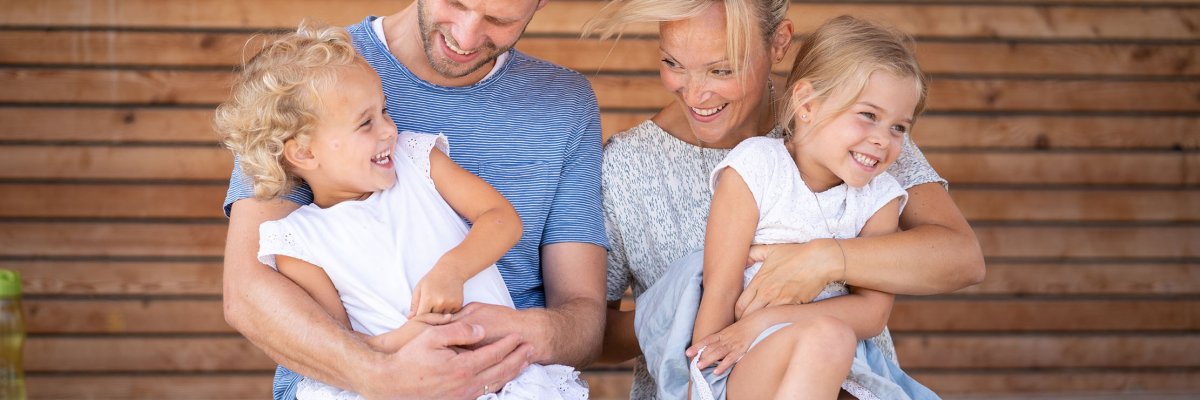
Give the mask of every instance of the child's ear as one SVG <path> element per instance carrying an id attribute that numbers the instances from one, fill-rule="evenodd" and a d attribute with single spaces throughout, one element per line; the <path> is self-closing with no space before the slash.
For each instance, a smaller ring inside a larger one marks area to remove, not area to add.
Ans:
<path id="1" fill-rule="evenodd" d="M 798 103 L 795 106 L 796 113 L 795 118 L 799 120 L 799 123 L 809 123 L 815 120 L 816 113 L 819 109 L 819 101 L 813 97 L 815 90 L 810 82 L 806 80 L 801 80 L 792 86 L 791 100 Z"/>
<path id="2" fill-rule="evenodd" d="M 770 40 L 771 59 L 773 64 L 783 61 L 790 47 L 794 33 L 794 26 L 792 20 L 785 19 L 780 22 Z"/>
<path id="3" fill-rule="evenodd" d="M 291 166 L 300 170 L 311 170 L 316 169 L 318 164 L 310 148 L 301 144 L 297 139 L 290 139 L 284 142 L 284 147 L 283 156 Z"/>

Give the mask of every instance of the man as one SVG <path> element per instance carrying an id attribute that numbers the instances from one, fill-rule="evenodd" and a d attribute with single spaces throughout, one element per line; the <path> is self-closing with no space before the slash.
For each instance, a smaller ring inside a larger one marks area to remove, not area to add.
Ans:
<path id="1" fill-rule="evenodd" d="M 580 74 L 511 50 L 534 15 L 548 0 L 419 0 L 396 14 L 382 18 L 369 17 L 348 29 L 358 50 L 382 78 L 389 111 L 399 130 L 444 133 L 450 140 L 450 156 L 466 169 L 484 178 L 510 200 L 522 218 L 525 231 L 519 243 L 497 263 L 519 311 L 497 306 L 472 304 L 414 339 L 397 353 L 385 354 L 370 349 L 359 335 L 333 321 L 300 287 L 256 260 L 259 223 L 280 218 L 312 199 L 303 189 L 289 195 L 287 199 L 268 202 L 253 199 L 248 180 L 236 165 L 225 204 L 230 220 L 225 256 L 224 284 L 226 321 L 286 368 L 277 369 L 275 398 L 293 398 L 297 373 L 374 398 L 434 397 L 470 398 L 498 390 L 528 363 L 586 365 L 598 354 L 604 322 L 605 237 L 600 207 L 599 178 L 600 143 L 599 118 L 594 92 Z M 474 350 L 450 349 L 462 345 Z"/>

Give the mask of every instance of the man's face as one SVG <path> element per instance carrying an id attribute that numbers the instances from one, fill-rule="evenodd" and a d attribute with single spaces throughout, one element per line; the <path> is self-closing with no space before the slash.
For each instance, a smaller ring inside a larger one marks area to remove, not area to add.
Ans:
<path id="1" fill-rule="evenodd" d="M 535 0 L 418 0 L 418 18 L 424 49 L 431 67 L 444 77 L 451 78 L 463 77 L 491 64 L 499 55 L 507 51 L 517 42 L 536 11 L 544 2 Z"/>

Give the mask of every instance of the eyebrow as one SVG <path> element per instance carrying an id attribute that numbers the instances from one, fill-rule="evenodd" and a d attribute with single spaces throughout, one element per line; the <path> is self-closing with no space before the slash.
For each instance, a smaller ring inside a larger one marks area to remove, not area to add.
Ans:
<path id="1" fill-rule="evenodd" d="M 865 101 L 861 101 L 856 104 L 861 104 L 886 113 L 889 111 L 881 107 L 870 102 Z M 901 121 L 909 124 L 913 124 L 914 122 L 913 118 L 909 117 L 904 119 Z"/>
<path id="2" fill-rule="evenodd" d="M 710 67 L 722 63 L 726 63 L 730 62 L 728 57 L 719 60 L 707 63 L 702 66 L 705 67 Z M 660 47 L 660 52 L 664 54 L 668 58 L 675 60 L 677 60 L 677 58 L 665 50 Z"/>

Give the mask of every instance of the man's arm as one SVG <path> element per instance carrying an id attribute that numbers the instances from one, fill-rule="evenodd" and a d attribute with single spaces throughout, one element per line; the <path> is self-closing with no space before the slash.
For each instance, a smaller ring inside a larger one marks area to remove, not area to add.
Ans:
<path id="1" fill-rule="evenodd" d="M 543 364 L 559 364 L 581 367 L 588 365 L 599 356 L 605 321 L 605 268 L 604 263 L 605 249 L 597 245 L 585 243 L 556 243 L 542 247 L 541 258 L 547 308 L 516 310 L 501 306 L 478 303 L 469 304 L 455 316 L 455 320 L 488 327 L 489 341 L 501 335 L 518 334 L 531 344 L 534 350 L 532 362 Z"/>
<path id="2" fill-rule="evenodd" d="M 495 388 L 512 379 L 527 364 L 530 350 L 517 335 L 506 336 L 474 351 L 458 354 L 448 347 L 475 344 L 486 336 L 482 328 L 464 324 L 453 324 L 429 328 L 395 353 L 374 352 L 362 338 L 333 319 L 302 289 L 290 280 L 257 261 L 258 227 L 262 222 L 281 218 L 297 208 L 296 204 L 284 200 L 264 201 L 244 199 L 233 203 L 229 222 L 223 279 L 224 305 L 226 321 L 274 360 L 303 375 L 374 398 L 403 396 L 476 397 L 485 384 Z"/>

